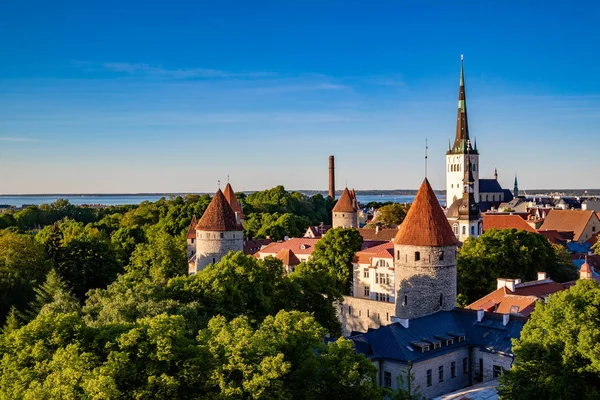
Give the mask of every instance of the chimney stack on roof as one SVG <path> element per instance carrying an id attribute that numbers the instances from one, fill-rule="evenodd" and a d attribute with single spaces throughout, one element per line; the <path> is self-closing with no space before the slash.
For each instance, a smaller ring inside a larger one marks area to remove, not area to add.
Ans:
<path id="1" fill-rule="evenodd" d="M 506 313 L 508 314 L 503 314 L 503 326 L 505 326 L 509 323 L 510 319 L 510 314 Z"/>
<path id="2" fill-rule="evenodd" d="M 483 320 L 485 312 L 484 310 L 477 310 L 477 322 L 481 322 Z"/>
<path id="3" fill-rule="evenodd" d="M 335 175 L 334 156 L 330 154 L 329 159 L 329 191 L 328 195 L 333 199 L 335 199 Z"/>
<path id="4" fill-rule="evenodd" d="M 536 279 L 539 281 L 545 280 L 549 277 L 548 276 L 546 272 L 538 272 L 537 275 L 538 278 Z"/>
<path id="5" fill-rule="evenodd" d="M 501 289 L 501 288 L 505 287 L 512 292 L 514 292 L 516 287 L 516 283 L 517 283 L 515 279 L 498 278 L 497 281 L 497 289 Z"/>

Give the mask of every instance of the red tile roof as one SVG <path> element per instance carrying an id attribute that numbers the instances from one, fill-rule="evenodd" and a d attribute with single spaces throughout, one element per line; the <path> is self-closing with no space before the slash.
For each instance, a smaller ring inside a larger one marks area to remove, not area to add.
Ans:
<path id="1" fill-rule="evenodd" d="M 296 256 L 292 250 L 286 248 L 282 248 L 277 254 L 276 257 L 282 261 L 283 265 L 288 266 L 293 266 L 301 264 L 299 260 Z"/>
<path id="2" fill-rule="evenodd" d="M 352 189 L 351 194 L 353 202 L 356 211 L 357 209 L 357 212 L 360 208 L 356 197 L 356 193 L 354 189 Z"/>
<path id="3" fill-rule="evenodd" d="M 497 215 L 491 214 L 483 214 L 483 230 L 495 229 L 500 230 L 505 229 L 509 229 L 513 228 L 519 230 L 524 230 L 528 232 L 534 233 L 538 232 L 534 228 L 529 225 L 525 220 L 518 215 L 513 215 L 501 214 Z"/>
<path id="4" fill-rule="evenodd" d="M 355 253 L 354 262 L 361 264 L 371 264 L 371 258 L 381 258 L 393 260 L 394 242 L 386 242 L 385 243 L 369 248 L 360 251 Z"/>
<path id="5" fill-rule="evenodd" d="M 320 239 L 306 238 L 292 238 L 288 240 L 280 242 L 274 242 L 268 245 L 264 248 L 259 251 L 260 254 L 277 254 L 283 249 L 289 249 L 293 251 L 297 255 L 311 255 L 314 251 L 315 245 Z"/>
<path id="6" fill-rule="evenodd" d="M 249 255 L 251 255 L 256 253 L 260 250 L 262 246 L 266 246 L 272 242 L 272 240 L 270 239 L 250 239 L 244 241 L 244 254 Z"/>
<path id="7" fill-rule="evenodd" d="M 223 193 L 227 201 L 234 212 L 239 212 L 240 214 L 240 218 L 244 219 L 244 216 L 242 208 L 238 201 L 232 188 L 230 184 L 228 182 Z"/>
<path id="8" fill-rule="evenodd" d="M 362 237 L 363 237 L 363 241 L 392 241 L 395 237 L 398 232 L 398 229 L 392 228 L 383 228 L 378 230 L 369 228 L 359 228 L 358 230 Z"/>
<path id="9" fill-rule="evenodd" d="M 447 246 L 456 245 L 458 242 L 447 220 L 434 192 L 426 178 L 422 184 L 410 208 L 404 221 L 401 225 L 395 238 L 395 243 L 401 245 L 428 246 Z"/>
<path id="10" fill-rule="evenodd" d="M 548 239 L 552 243 L 556 244 L 565 245 L 568 241 L 573 239 L 573 232 L 568 232 L 553 230 L 538 230 L 538 233 L 542 235 Z"/>
<path id="11" fill-rule="evenodd" d="M 187 239 L 195 239 L 196 237 L 196 233 L 197 219 L 195 215 L 194 215 L 188 229 L 186 236 Z"/>
<path id="12" fill-rule="evenodd" d="M 536 302 L 549 295 L 565 289 L 565 286 L 546 278 L 545 280 L 526 282 L 516 285 L 514 292 L 505 287 L 500 288 L 467 306 L 467 309 L 491 311 L 504 314 L 514 312 L 514 307 L 518 307 L 517 312 L 527 318 L 533 311 Z"/>
<path id="13" fill-rule="evenodd" d="M 596 217 L 593 210 L 561 210 L 553 209 L 548 214 L 540 229 L 545 230 L 549 230 L 570 231 L 574 232 L 574 240 L 578 241 L 588 223 L 592 217 Z"/>
<path id="14" fill-rule="evenodd" d="M 237 224 L 234 212 L 225 198 L 220 188 L 216 193 L 197 225 L 195 230 L 210 231 L 240 231 L 244 229 L 241 226 Z"/>
<path id="15" fill-rule="evenodd" d="M 600 237 L 600 232 L 597 232 L 588 239 L 587 242 L 588 243 L 593 246 L 594 245 L 597 243 Z"/>
<path id="16" fill-rule="evenodd" d="M 340 198 L 335 205 L 332 211 L 335 212 L 340 212 L 355 213 L 356 211 L 352 197 L 347 187 L 346 187 L 343 192 Z"/>

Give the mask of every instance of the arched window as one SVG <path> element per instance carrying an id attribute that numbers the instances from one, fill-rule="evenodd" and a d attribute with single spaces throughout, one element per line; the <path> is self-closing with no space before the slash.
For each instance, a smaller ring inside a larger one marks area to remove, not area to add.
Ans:
<path id="1" fill-rule="evenodd" d="M 419 261 L 420 259 L 420 252 L 415 252 L 415 261 Z"/>
<path id="2" fill-rule="evenodd" d="M 454 234 L 457 236 L 459 235 L 459 226 L 458 224 L 454 224 L 453 227 Z"/>
<path id="3" fill-rule="evenodd" d="M 389 263 L 385 260 L 381 259 L 377 261 L 376 266 L 377 267 L 385 267 L 389 268 Z"/>
<path id="4" fill-rule="evenodd" d="M 439 251 L 438 255 L 439 261 L 443 261 L 444 259 L 444 251 Z"/>

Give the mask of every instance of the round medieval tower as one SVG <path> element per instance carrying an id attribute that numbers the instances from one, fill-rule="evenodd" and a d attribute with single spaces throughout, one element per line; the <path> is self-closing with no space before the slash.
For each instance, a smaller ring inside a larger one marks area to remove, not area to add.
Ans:
<path id="1" fill-rule="evenodd" d="M 422 184 L 409 211 L 396 236 L 394 244 L 395 281 L 396 303 L 396 317 L 413 319 L 434 313 L 443 310 L 451 310 L 456 306 L 457 284 L 456 250 L 457 240 L 450 227 L 436 196 L 427 179 L 425 179 Z"/>
<path id="2" fill-rule="evenodd" d="M 358 213 L 356 200 L 346 186 L 340 198 L 335 205 L 332 211 L 333 215 L 333 219 L 332 224 L 333 228 L 343 227 L 344 228 L 358 228 Z"/>
<path id="3" fill-rule="evenodd" d="M 200 271 L 210 264 L 218 262 L 230 251 L 243 251 L 243 228 L 238 222 L 235 214 L 225 197 L 222 191 L 219 189 L 196 226 L 196 257 L 195 270 L 190 270 L 190 274 Z"/>

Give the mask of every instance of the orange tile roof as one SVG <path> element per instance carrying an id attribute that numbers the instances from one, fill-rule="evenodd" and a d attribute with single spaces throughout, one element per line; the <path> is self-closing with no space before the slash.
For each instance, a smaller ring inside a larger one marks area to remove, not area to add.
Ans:
<path id="1" fill-rule="evenodd" d="M 277 254 L 276 257 L 282 261 L 283 265 L 289 266 L 293 266 L 301 264 L 299 260 L 296 256 L 292 250 L 286 248 L 282 248 Z"/>
<path id="2" fill-rule="evenodd" d="M 314 251 L 315 245 L 320 239 L 306 238 L 292 238 L 288 240 L 280 242 L 274 242 L 268 245 L 264 248 L 259 251 L 260 254 L 277 254 L 283 249 L 289 249 L 293 251 L 297 255 L 311 255 Z"/>
<path id="3" fill-rule="evenodd" d="M 395 237 L 398 232 L 398 229 L 392 228 L 383 228 L 378 231 L 376 229 L 366 228 L 359 228 L 358 230 L 362 237 L 363 237 L 363 241 L 392 241 Z"/>
<path id="4" fill-rule="evenodd" d="M 574 240 L 578 241 L 588 223 L 592 217 L 596 217 L 594 211 L 588 210 L 561 210 L 553 209 L 548 214 L 540 229 L 545 230 L 549 230 L 570 231 L 574 232 Z"/>
<path id="5" fill-rule="evenodd" d="M 221 190 L 219 189 L 214 196 L 206 210 L 197 225 L 195 230 L 210 231 L 240 231 L 244 229 L 241 226 L 237 224 L 234 212 L 225 198 Z"/>
<path id="6" fill-rule="evenodd" d="M 495 229 L 500 230 L 505 229 L 509 229 L 513 228 L 519 230 L 524 230 L 528 232 L 534 233 L 538 232 L 534 228 L 529 225 L 524 219 L 517 215 L 512 215 L 502 214 L 498 215 L 490 214 L 483 214 L 483 230 Z"/>
<path id="7" fill-rule="evenodd" d="M 588 243 L 593 246 L 594 245 L 598 242 L 600 236 L 600 232 L 597 232 L 588 239 L 587 242 Z"/>
<path id="8" fill-rule="evenodd" d="M 335 212 L 340 212 L 355 213 L 356 211 L 352 197 L 347 187 L 346 187 L 343 192 L 340 198 L 335 205 L 332 211 Z"/>
<path id="9" fill-rule="evenodd" d="M 189 226 L 186 236 L 187 239 L 195 239 L 196 237 L 196 233 L 197 219 L 195 215 L 194 215 Z"/>
<path id="10" fill-rule="evenodd" d="M 240 214 L 240 218 L 244 219 L 244 216 L 242 208 L 230 184 L 228 182 L 227 184 L 224 191 L 224 195 L 227 201 L 234 212 L 239 212 Z"/>
<path id="11" fill-rule="evenodd" d="M 428 246 L 447 246 L 456 245 L 458 242 L 447 220 L 434 192 L 426 178 L 422 184 L 408 212 L 406 217 L 400 227 L 395 238 L 395 243 L 401 245 Z"/>
<path id="12" fill-rule="evenodd" d="M 510 291 L 507 287 L 503 287 L 496 290 L 467 306 L 466 309 L 493 311 L 499 313 L 510 313 L 513 306 L 517 306 L 519 314 L 528 317 L 534 309 L 535 303 L 546 296 L 565 289 L 562 284 L 555 282 L 550 279 L 546 279 L 541 281 L 534 281 L 517 284 L 514 292 Z"/>
<path id="13" fill-rule="evenodd" d="M 360 209 L 356 196 L 356 193 L 354 189 L 352 189 L 351 194 L 353 201 L 354 206 L 357 211 Z"/>

